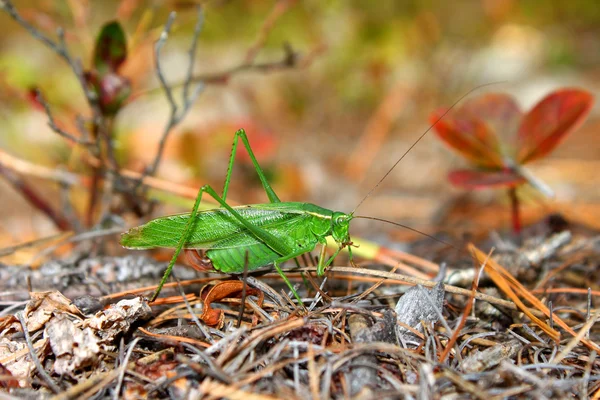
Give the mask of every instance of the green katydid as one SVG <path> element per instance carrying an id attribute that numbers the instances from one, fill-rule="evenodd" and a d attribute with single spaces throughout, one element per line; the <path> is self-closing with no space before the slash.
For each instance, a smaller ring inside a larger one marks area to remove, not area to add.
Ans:
<path id="1" fill-rule="evenodd" d="M 249 272 L 272 264 L 288 286 L 301 305 L 300 297 L 280 267 L 282 263 L 314 250 L 317 244 L 322 245 L 317 271 L 320 277 L 340 251 L 351 244 L 349 233 L 349 223 L 354 215 L 336 212 L 308 203 L 282 202 L 269 184 L 252 150 L 244 130 L 240 129 L 235 134 L 223 191 L 220 197 L 209 184 L 201 187 L 191 212 L 154 219 L 141 226 L 133 228 L 122 235 L 121 243 L 125 248 L 146 249 L 159 247 L 176 248 L 175 252 L 152 299 L 157 297 L 169 276 L 181 249 L 204 249 L 214 269 L 226 273 L 242 273 L 246 267 Z M 249 155 L 270 203 L 231 207 L 226 200 L 239 138 L 241 139 Z M 204 211 L 198 210 L 204 192 L 220 203 L 221 207 Z M 330 235 L 339 245 L 338 250 L 325 262 L 326 239 Z"/>
<path id="2" fill-rule="evenodd" d="M 242 274 L 245 269 L 252 271 L 272 264 L 301 305 L 302 300 L 281 268 L 281 264 L 314 250 L 317 244 L 321 245 L 316 274 L 322 276 L 342 249 L 347 248 L 352 263 L 351 240 L 348 227 L 353 218 L 365 218 L 389 223 L 415 231 L 410 227 L 377 218 L 355 216 L 354 212 L 374 191 L 410 151 L 433 127 L 435 122 L 416 140 L 360 202 L 353 212 L 348 214 L 327 209 L 310 203 L 292 202 L 282 202 L 271 187 L 252 150 L 244 130 L 240 129 L 235 134 L 223 190 L 221 197 L 209 184 L 200 188 L 191 212 L 157 218 L 145 224 L 131 229 L 122 235 L 121 243 L 124 247 L 134 249 L 175 248 L 175 252 L 151 300 L 155 300 L 167 280 L 182 249 L 203 249 L 214 270 L 232 274 Z M 226 200 L 239 139 L 243 142 L 270 203 L 231 207 Z M 218 202 L 221 207 L 208 210 L 197 210 L 205 193 Z M 332 237 L 338 246 L 333 255 L 326 259 L 327 237 Z M 438 122 L 461 100 L 475 89 L 464 95 L 439 117 Z M 429 235 L 416 231 L 437 241 L 453 246 Z"/>

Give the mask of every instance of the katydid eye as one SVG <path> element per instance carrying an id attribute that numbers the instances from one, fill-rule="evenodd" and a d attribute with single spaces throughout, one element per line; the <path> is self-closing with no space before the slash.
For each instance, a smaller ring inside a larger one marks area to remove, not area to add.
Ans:
<path id="1" fill-rule="evenodd" d="M 340 216 L 336 218 L 335 223 L 337 224 L 341 224 L 343 221 L 343 217 Z"/>

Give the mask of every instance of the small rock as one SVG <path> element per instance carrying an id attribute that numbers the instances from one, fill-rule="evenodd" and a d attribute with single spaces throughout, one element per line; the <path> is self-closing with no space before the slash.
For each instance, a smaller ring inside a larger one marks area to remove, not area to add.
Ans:
<path id="1" fill-rule="evenodd" d="M 407 325 L 417 330 L 422 331 L 421 321 L 430 322 L 437 322 L 442 311 L 445 291 L 443 283 L 440 282 L 430 290 L 418 285 L 408 290 L 399 300 L 395 308 L 397 316 L 397 321 Z M 401 326 L 398 329 L 398 333 L 407 339 L 413 340 L 417 337 L 408 329 Z"/>

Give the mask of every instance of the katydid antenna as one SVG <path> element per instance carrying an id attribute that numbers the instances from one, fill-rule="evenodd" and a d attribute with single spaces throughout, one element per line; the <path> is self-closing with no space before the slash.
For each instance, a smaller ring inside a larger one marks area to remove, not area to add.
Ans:
<path id="1" fill-rule="evenodd" d="M 379 181 L 367 194 L 358 204 L 350 214 L 350 215 L 354 215 L 355 211 L 363 204 L 365 200 L 369 198 L 372 194 L 380 185 L 390 174 L 396 167 L 415 146 L 426 136 L 429 131 L 453 109 L 456 105 L 473 92 L 482 88 L 485 87 L 501 83 L 504 81 L 498 82 L 493 82 L 480 85 L 470 90 L 453 103 L 442 115 L 438 117 L 434 123 L 429 126 L 425 132 L 421 134 L 419 138 L 411 145 L 393 165 L 384 175 Z"/>

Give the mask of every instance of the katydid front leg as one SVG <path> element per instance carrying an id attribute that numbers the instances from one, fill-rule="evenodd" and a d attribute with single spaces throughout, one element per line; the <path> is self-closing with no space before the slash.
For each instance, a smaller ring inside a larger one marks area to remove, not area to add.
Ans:
<path id="1" fill-rule="evenodd" d="M 296 293 L 291 283 L 278 265 L 293 258 L 295 258 L 305 253 L 305 249 L 303 249 L 296 252 L 283 257 L 279 259 L 274 262 L 274 266 L 280 275 L 294 294 L 299 302 L 303 304 L 301 300 L 298 298 Z M 321 250 L 318 263 L 317 272 L 318 276 L 324 275 L 325 270 L 332 262 L 342 249 L 340 246 L 329 259 L 325 263 L 326 253 L 326 243 L 324 243 Z"/>
<path id="2" fill-rule="evenodd" d="M 325 262 L 326 254 L 326 243 L 322 243 L 322 247 L 319 258 L 317 268 L 317 275 L 319 276 L 323 276 L 325 272 L 325 271 L 337 256 L 342 249 L 342 247 L 338 247 L 338 248 L 330 258 Z"/>

